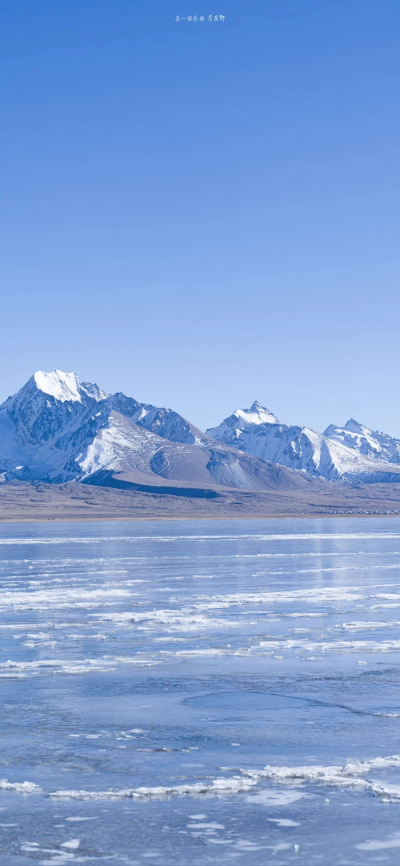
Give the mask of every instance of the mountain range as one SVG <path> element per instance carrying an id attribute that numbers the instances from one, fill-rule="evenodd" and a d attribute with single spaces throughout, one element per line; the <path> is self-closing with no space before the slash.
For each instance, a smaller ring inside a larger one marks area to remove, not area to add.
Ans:
<path id="1" fill-rule="evenodd" d="M 256 401 L 250 409 L 237 410 L 217 427 L 206 430 L 207 434 L 219 441 L 244 452 L 295 470 L 301 470 L 313 476 L 330 480 L 371 482 L 376 481 L 395 481 L 400 479 L 396 477 L 400 470 L 400 441 L 385 434 L 373 431 L 351 418 L 342 428 L 332 424 L 322 434 L 307 427 L 281 424 L 275 415 Z"/>
<path id="2" fill-rule="evenodd" d="M 8 398 L 0 407 L 0 481 L 9 482 L 19 481 L 58 484 L 73 481 L 153 492 L 186 495 L 213 496 L 220 487 L 248 490 L 315 490 L 327 481 L 400 481 L 400 441 L 381 433 L 375 433 L 351 419 L 343 428 L 331 425 L 322 435 L 310 429 L 280 424 L 276 416 L 256 401 L 249 410 L 238 410 L 218 426 L 203 433 L 175 411 L 142 403 L 122 393 L 107 394 L 95 384 L 80 381 L 75 373 L 38 371 L 14 396 Z"/>

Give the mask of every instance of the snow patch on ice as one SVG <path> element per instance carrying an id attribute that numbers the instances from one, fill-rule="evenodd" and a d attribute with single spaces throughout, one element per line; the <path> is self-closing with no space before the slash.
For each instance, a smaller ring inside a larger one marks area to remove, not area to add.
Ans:
<path id="1" fill-rule="evenodd" d="M 7 791 L 22 794 L 30 794 L 39 793 L 42 791 L 41 787 L 31 782 L 26 781 L 21 783 L 12 783 L 4 779 L 0 781 L 0 791 Z"/>
<path id="2" fill-rule="evenodd" d="M 298 789 L 300 785 L 306 784 L 353 789 L 373 794 L 379 797 L 385 802 L 400 803 L 400 787 L 364 777 L 371 771 L 377 771 L 400 767 L 400 755 L 373 758 L 364 762 L 358 761 L 349 762 L 344 765 L 320 766 L 316 765 L 283 767 L 267 765 L 261 770 L 239 770 L 234 776 L 209 779 L 191 784 L 152 787 L 142 786 L 137 788 L 113 789 L 102 791 L 74 790 L 62 790 L 51 792 L 50 796 L 59 800 L 112 800 L 131 799 L 142 800 L 205 796 L 209 797 L 251 793 L 250 801 L 266 805 L 288 805 L 302 797 L 307 796 L 306 792 Z M 253 790 L 266 780 L 293 788 L 282 791 L 275 789 Z M 220 767 L 222 771 L 229 772 L 229 768 Z"/>

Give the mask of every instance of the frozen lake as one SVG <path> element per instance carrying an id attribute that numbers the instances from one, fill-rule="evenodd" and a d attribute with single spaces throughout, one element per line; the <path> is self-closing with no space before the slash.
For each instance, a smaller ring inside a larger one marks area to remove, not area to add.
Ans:
<path id="1" fill-rule="evenodd" d="M 0 864 L 96 863 L 177 866 L 293 864 L 337 866 L 400 863 L 400 697 L 399 693 L 400 605 L 400 519 L 359 519 L 0 524 L 1 737 L 0 768 Z"/>

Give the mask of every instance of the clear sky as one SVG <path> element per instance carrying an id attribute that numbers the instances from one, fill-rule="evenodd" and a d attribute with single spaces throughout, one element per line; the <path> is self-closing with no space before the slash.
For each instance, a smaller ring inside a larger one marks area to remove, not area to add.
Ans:
<path id="1" fill-rule="evenodd" d="M 400 438 L 399 359 L 399 40 L 400 8 L 399 0 L 2 0 L 0 7 L 1 335 L 0 400 L 15 392 L 36 369 L 73 371 L 109 391 L 121 390 L 137 399 L 174 408 L 203 429 L 258 398 L 284 422 L 306 424 L 320 430 L 332 422 L 343 424 L 350 416 Z M 174 20 L 178 17 L 205 16 L 205 21 Z M 207 21 L 210 13 L 226 21 Z"/>

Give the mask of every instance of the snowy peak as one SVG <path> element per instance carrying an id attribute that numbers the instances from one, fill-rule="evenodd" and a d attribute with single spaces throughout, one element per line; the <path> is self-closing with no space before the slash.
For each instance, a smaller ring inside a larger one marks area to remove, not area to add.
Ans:
<path id="1" fill-rule="evenodd" d="M 275 415 L 266 408 L 261 405 L 258 401 L 254 401 L 250 409 L 238 409 L 232 414 L 249 424 L 262 424 L 267 423 L 274 424 L 278 424 L 279 422 Z"/>
<path id="2" fill-rule="evenodd" d="M 61 402 L 69 401 L 76 402 L 81 402 L 80 387 L 79 379 L 75 373 L 65 373 L 56 369 L 55 371 L 48 373 L 42 371 L 38 371 L 34 374 L 33 378 L 36 385 L 37 389 Z"/>
<path id="3" fill-rule="evenodd" d="M 106 399 L 109 395 L 107 394 L 94 383 L 81 383 L 76 373 L 68 373 L 58 370 L 47 373 L 42 371 L 37 371 L 32 378 L 38 390 L 60 402 L 82 402 L 82 396 L 85 395 L 90 398 L 98 401 Z"/>
<path id="4" fill-rule="evenodd" d="M 356 434 L 370 433 L 369 429 L 357 421 L 353 418 L 350 418 L 346 423 L 343 428 L 341 428 L 334 424 L 329 425 L 324 432 L 323 435 L 329 437 L 331 432 L 334 433 L 337 431 L 341 430 Z"/>
<path id="5" fill-rule="evenodd" d="M 80 384 L 80 391 L 85 393 L 89 397 L 93 399 L 97 402 L 105 400 L 110 396 L 100 388 L 96 383 L 91 383 L 85 382 Z"/>
<path id="6" fill-rule="evenodd" d="M 90 428 L 99 424 L 99 416 L 106 407 L 107 401 L 97 385 L 86 383 L 82 387 L 76 374 L 56 370 L 50 373 L 38 371 L 28 381 L 13 397 L 8 398 L 0 408 L 0 457 L 4 463 L 6 454 L 10 457 L 5 463 L 6 467 L 13 463 L 15 455 L 19 454 L 18 462 L 25 466 L 32 463 L 32 454 L 28 455 L 27 449 L 47 447 L 49 460 L 52 447 L 58 448 L 52 455 L 61 453 L 65 436 L 74 434 L 77 439 L 88 423 Z M 97 412 L 100 401 L 101 413 Z"/>
<path id="7" fill-rule="evenodd" d="M 261 428 L 265 425 L 279 425 L 279 420 L 267 408 L 262 406 L 257 400 L 252 405 L 250 409 L 238 409 L 232 415 L 227 418 L 217 427 L 208 429 L 206 433 L 217 440 L 242 450 L 246 450 L 239 442 L 241 439 L 243 431 L 249 430 L 253 428 Z"/>
<path id="8" fill-rule="evenodd" d="M 377 431 L 373 431 L 358 422 L 352 418 L 342 428 L 335 425 L 331 425 L 324 431 L 324 436 L 331 441 L 343 445 L 362 456 L 394 464 L 400 464 L 400 440 L 393 438 L 386 434 Z"/>
<path id="9" fill-rule="evenodd" d="M 358 433 L 362 433 L 363 431 L 368 429 L 354 419 L 352 418 L 346 422 L 344 429 L 351 431 L 349 432 Z"/>

